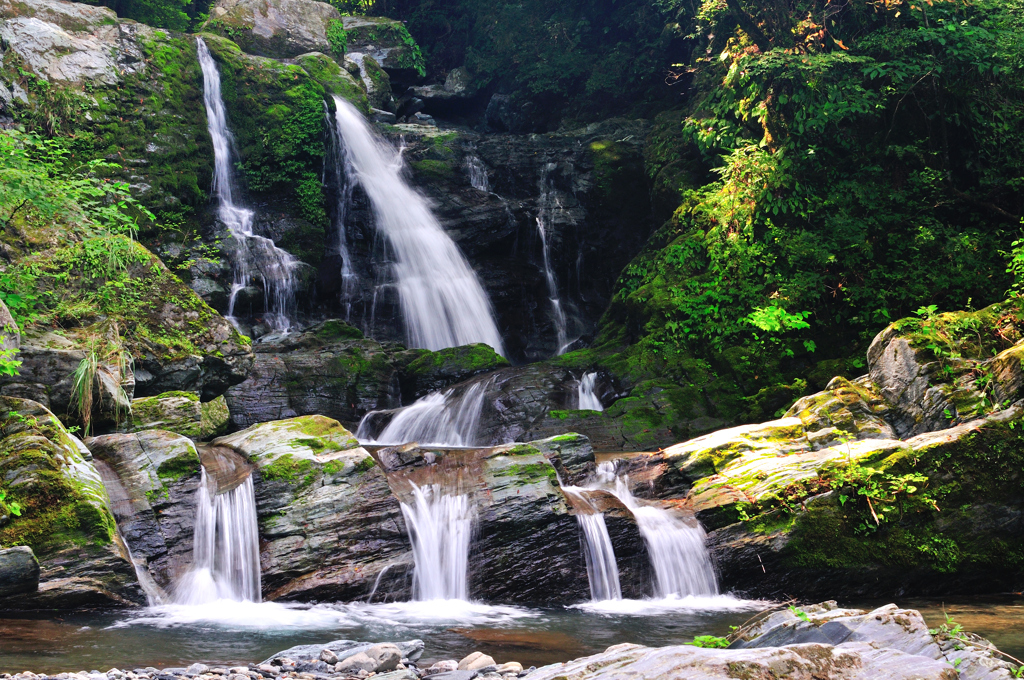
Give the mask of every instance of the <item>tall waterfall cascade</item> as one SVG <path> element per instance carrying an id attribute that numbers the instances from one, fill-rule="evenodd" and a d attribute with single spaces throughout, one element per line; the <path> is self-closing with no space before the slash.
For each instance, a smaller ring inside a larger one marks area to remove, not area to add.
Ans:
<path id="1" fill-rule="evenodd" d="M 472 509 L 468 495 L 444 493 L 439 485 L 420 486 L 412 485 L 413 504 L 401 503 L 401 509 L 410 534 L 415 565 L 413 594 L 415 600 L 468 600 L 468 566 L 473 517 Z"/>
<path id="2" fill-rule="evenodd" d="M 628 477 L 615 475 L 614 462 L 599 463 L 596 476 L 597 484 L 613 493 L 634 516 L 640 533 L 645 542 L 655 574 L 655 595 L 660 598 L 715 595 L 719 593 L 716 574 L 706 547 L 705 533 L 699 523 L 688 524 L 664 509 L 654 506 L 643 505 L 633 496 L 628 486 Z"/>
<path id="3" fill-rule="evenodd" d="M 622 596 L 618 567 L 604 515 L 596 509 L 585 495 L 585 490 L 570 486 L 562 486 L 563 491 L 571 500 L 573 506 L 581 511 L 575 515 L 581 530 L 584 553 L 592 601 L 622 600 Z"/>
<path id="4" fill-rule="evenodd" d="M 234 321 L 237 296 L 256 277 L 263 281 L 265 321 L 277 331 L 287 332 L 291 324 L 290 315 L 294 308 L 296 284 L 295 269 L 299 263 L 289 253 L 277 247 L 272 239 L 253 233 L 254 212 L 236 204 L 233 196 L 231 166 L 233 138 L 227 123 L 227 116 L 222 96 L 219 70 L 202 38 L 198 38 L 198 57 L 203 76 L 205 106 L 208 122 L 208 128 L 214 148 L 214 174 L 213 189 L 219 201 L 218 218 L 228 229 L 235 241 L 234 274 L 229 300 L 227 317 Z"/>
<path id="5" fill-rule="evenodd" d="M 600 399 L 595 395 L 597 372 L 588 372 L 583 375 L 579 381 L 577 392 L 577 397 L 578 409 L 585 410 L 603 411 L 604 409 Z"/>
<path id="6" fill-rule="evenodd" d="M 193 561 L 190 571 L 174 586 L 175 603 L 190 605 L 206 604 L 220 600 L 259 602 L 261 598 L 261 587 L 258 528 L 254 488 L 251 475 L 235 488 L 223 493 L 216 493 L 215 482 L 209 478 L 204 466 L 197 495 L 196 514 L 193 541 Z"/>
<path id="7" fill-rule="evenodd" d="M 464 256 L 433 215 L 425 198 L 414 190 L 403 178 L 401 157 L 389 143 L 375 134 L 360 112 L 344 99 L 334 96 L 336 130 L 343 142 L 358 182 L 366 192 L 373 210 L 376 229 L 384 235 L 394 254 L 393 270 L 409 346 L 434 350 L 480 342 L 488 344 L 500 354 L 504 352 L 501 337 L 494 319 L 490 301 Z"/>
<path id="8" fill-rule="evenodd" d="M 542 170 L 539 181 L 540 195 L 538 201 L 539 207 L 536 222 L 538 233 L 541 241 L 544 272 L 551 307 L 552 319 L 556 329 L 557 355 L 563 355 L 568 348 L 568 323 L 562 301 L 559 295 L 557 280 L 551 264 L 549 237 L 548 232 L 552 225 L 554 213 L 561 208 L 558 197 L 550 185 L 550 174 L 557 166 L 553 163 L 547 163 Z"/>
<path id="9" fill-rule="evenodd" d="M 409 406 L 399 410 L 383 430 L 374 437 L 371 424 L 373 413 L 367 414 L 361 421 L 356 435 L 359 440 L 368 443 L 395 445 L 417 442 L 423 445 L 440 446 L 472 446 L 478 443 L 477 435 L 481 413 L 490 381 L 484 380 L 472 384 L 460 394 L 454 389 L 430 393 Z"/>

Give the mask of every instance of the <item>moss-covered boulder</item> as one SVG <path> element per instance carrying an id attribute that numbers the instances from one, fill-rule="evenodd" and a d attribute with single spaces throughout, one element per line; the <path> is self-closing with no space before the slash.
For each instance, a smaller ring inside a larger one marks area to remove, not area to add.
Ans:
<path id="1" fill-rule="evenodd" d="M 208 19 L 201 29 L 205 31 L 217 33 L 233 40 L 247 52 L 268 57 L 287 58 L 310 52 L 326 52 L 337 51 L 340 58 L 345 52 L 344 39 L 333 36 L 332 24 L 341 24 L 341 14 L 328 3 L 306 0 L 218 0 L 210 10 Z"/>
<path id="2" fill-rule="evenodd" d="M 109 471 L 107 485 L 113 502 L 112 506 L 122 537 L 131 549 L 139 569 L 152 580 L 158 598 L 165 597 L 178 578 L 187 571 L 192 561 L 193 535 L 201 461 L 195 446 L 188 437 L 165 430 L 152 429 L 134 433 L 117 433 L 90 438 L 85 442 L 103 472 L 103 465 Z"/>
<path id="3" fill-rule="evenodd" d="M 72 397 L 73 374 L 85 358 L 96 362 L 94 390 L 104 389 L 93 401 L 94 407 L 117 411 L 117 403 L 133 396 L 145 397 L 173 390 L 194 392 L 210 400 L 245 378 L 252 362 L 250 344 L 232 325 L 204 302 L 139 242 L 120 236 L 97 237 L 78 243 L 61 241 L 59 224 L 25 233 L 25 238 L 10 241 L 17 258 L 6 274 L 21 284 L 21 294 L 36 300 L 34 312 L 24 326 L 21 375 L 0 377 L 0 391 L 39 399 L 58 414 L 77 422 L 78 399 Z"/>
<path id="4" fill-rule="evenodd" d="M 419 356 L 405 365 L 403 371 L 403 399 L 418 398 L 481 374 L 510 366 L 508 360 L 495 352 L 489 345 L 480 343 L 444 349 L 438 351 L 414 350 Z"/>
<path id="5" fill-rule="evenodd" d="M 202 420 L 202 411 L 199 398 L 196 394 L 188 392 L 168 392 L 156 396 L 136 399 L 131 402 L 131 422 L 125 424 L 129 431 L 156 430 L 164 430 L 196 439 L 200 436 Z"/>
<path id="6" fill-rule="evenodd" d="M 86 605 L 119 606 L 146 602 L 127 552 L 120 541 L 106 490 L 88 449 L 65 429 L 53 414 L 35 401 L 0 396 L 0 485 L 8 502 L 18 503 L 21 515 L 10 517 L 0 528 L 0 546 L 28 545 L 39 560 L 41 572 L 39 590 L 31 594 L 13 596 L 0 600 L 0 606 L 7 608 L 41 608 L 68 609 Z"/>
<path id="7" fill-rule="evenodd" d="M 389 490 L 384 475 L 371 457 L 339 422 L 320 416 L 307 416 L 260 424 L 214 441 L 214 445 L 233 449 L 253 464 L 260 531 L 263 587 L 268 599 L 358 600 L 369 595 L 382 572 L 388 570 L 378 585 L 381 591 L 407 597 L 407 572 L 412 566 L 397 500 Z"/>
<path id="8" fill-rule="evenodd" d="M 300 55 L 294 60 L 324 87 L 327 94 L 336 95 L 348 101 L 365 113 L 369 113 L 370 104 L 367 99 L 367 86 L 345 69 L 338 65 L 337 61 L 321 53 L 314 52 Z"/>
<path id="9" fill-rule="evenodd" d="M 200 404 L 201 413 L 199 438 L 204 441 L 208 441 L 213 438 L 227 433 L 230 423 L 230 412 L 224 395 Z"/>
<path id="10" fill-rule="evenodd" d="M 408 82 L 421 79 L 426 75 L 425 60 L 419 47 L 402 22 L 382 17 L 348 16 L 343 18 L 348 52 L 369 56 L 393 77 Z"/>

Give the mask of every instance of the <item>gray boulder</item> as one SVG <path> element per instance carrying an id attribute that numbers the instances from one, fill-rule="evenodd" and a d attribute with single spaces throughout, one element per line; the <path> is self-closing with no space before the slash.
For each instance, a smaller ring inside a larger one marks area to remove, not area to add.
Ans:
<path id="1" fill-rule="evenodd" d="M 341 21 L 342 17 L 336 8 L 327 3 L 309 0 L 219 0 L 209 13 L 210 18 L 203 28 L 208 31 L 222 33 L 233 40 L 247 52 L 267 57 L 288 58 L 311 52 L 332 53 L 332 46 L 327 34 L 330 21 Z"/>
<path id="2" fill-rule="evenodd" d="M 39 564 L 31 548 L 27 546 L 19 546 L 11 548 L 0 550 L 0 598 L 12 595 L 32 593 L 38 590 L 40 574 Z"/>
<path id="3" fill-rule="evenodd" d="M 292 647 L 277 653 L 262 663 L 269 664 L 275 659 L 282 658 L 291 659 L 297 662 L 312 661 L 319 659 L 322 652 L 328 650 L 334 653 L 340 661 L 360 653 L 364 653 L 376 647 L 394 647 L 398 649 L 401 657 L 415 661 L 421 656 L 424 650 L 424 643 L 420 640 L 413 640 L 383 644 L 363 643 L 347 640 L 338 640 L 324 644 L 302 645 Z"/>

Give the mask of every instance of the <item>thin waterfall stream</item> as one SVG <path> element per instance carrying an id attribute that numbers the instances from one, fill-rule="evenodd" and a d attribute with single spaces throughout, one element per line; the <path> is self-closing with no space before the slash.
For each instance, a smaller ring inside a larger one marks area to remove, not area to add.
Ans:
<path id="1" fill-rule="evenodd" d="M 233 138 L 227 123 L 227 115 L 221 92 L 220 72 L 203 38 L 197 38 L 198 56 L 203 76 L 203 95 L 209 130 L 214 150 L 214 173 L 213 190 L 218 200 L 218 218 L 228 229 L 235 241 L 233 260 L 234 278 L 229 297 L 227 319 L 234 321 L 239 293 L 245 289 L 255 277 L 263 281 L 265 320 L 275 331 L 287 332 L 291 325 L 295 300 L 297 260 L 287 252 L 277 247 L 273 240 L 253 232 L 254 214 L 252 210 L 237 205 L 233 196 L 231 159 Z"/>
<path id="2" fill-rule="evenodd" d="M 614 551 L 603 513 L 597 510 L 586 494 L 586 489 L 573 486 L 563 486 L 562 490 L 571 503 L 577 510 L 576 518 L 581 530 L 584 553 L 592 601 L 622 600 L 619 572 Z"/>
<path id="3" fill-rule="evenodd" d="M 434 350 L 480 342 L 488 344 L 500 354 L 504 353 L 502 340 L 496 324 L 489 299 L 466 259 L 432 213 L 425 198 L 413 189 L 403 178 L 401 157 L 391 145 L 375 133 L 358 109 L 340 97 L 335 96 L 335 124 L 360 186 L 365 190 L 373 210 L 376 228 L 384 235 L 394 254 L 393 270 L 409 346 Z"/>

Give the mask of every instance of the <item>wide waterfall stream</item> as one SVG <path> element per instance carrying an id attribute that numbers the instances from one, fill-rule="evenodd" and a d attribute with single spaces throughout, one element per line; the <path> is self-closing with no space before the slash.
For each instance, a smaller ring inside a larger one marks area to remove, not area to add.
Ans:
<path id="1" fill-rule="evenodd" d="M 503 345 L 488 298 L 473 271 L 457 246 L 443 229 L 424 198 L 403 179 L 401 157 L 389 143 L 376 134 L 359 111 L 344 99 L 334 96 L 337 131 L 342 140 L 360 186 L 364 189 L 372 205 L 376 229 L 384 235 L 394 254 L 393 272 L 397 286 L 409 346 L 434 350 L 480 342 L 487 344 L 503 354 Z"/>

